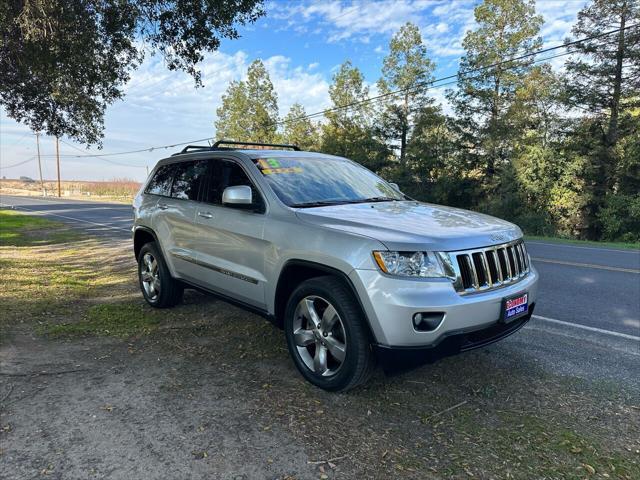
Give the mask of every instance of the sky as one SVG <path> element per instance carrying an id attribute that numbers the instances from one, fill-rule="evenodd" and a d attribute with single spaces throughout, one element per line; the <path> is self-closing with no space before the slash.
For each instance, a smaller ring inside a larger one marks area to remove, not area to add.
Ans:
<path id="1" fill-rule="evenodd" d="M 378 1 L 326 0 L 266 0 L 266 15 L 253 24 L 239 27 L 240 39 L 223 41 L 220 50 L 206 55 L 201 67 L 204 88 L 196 88 L 193 79 L 186 73 L 168 71 L 159 55 L 150 57 L 135 71 L 125 89 L 126 97 L 107 108 L 102 150 L 88 149 L 67 138 L 60 139 L 61 175 L 64 180 L 107 180 L 124 178 L 142 181 L 156 162 L 183 147 L 162 148 L 136 154 L 75 158 L 74 155 L 115 153 L 185 142 L 214 136 L 215 112 L 230 81 L 245 78 L 248 65 L 258 57 L 265 63 L 277 93 L 282 117 L 294 102 L 300 102 L 309 114 L 329 107 L 328 89 L 333 75 L 341 63 L 348 59 L 363 72 L 366 82 L 374 88 L 391 36 L 409 20 L 419 26 L 430 57 L 436 64 L 435 78 L 455 74 L 463 51 L 462 42 L 465 32 L 474 28 L 473 8 L 481 2 L 472 0 L 382 0 Z M 0 176 L 11 178 L 26 176 L 38 179 L 35 136 L 27 127 L 12 120 L 0 108 Z M 569 33 L 579 11 L 585 4 L 585 0 L 537 0 L 536 9 L 545 19 L 541 32 L 545 47 L 560 44 Z M 55 139 L 41 135 L 40 143 L 44 179 L 55 179 Z M 431 90 L 434 97 L 448 111 L 444 93 L 447 86 Z M 563 58 L 555 60 L 555 68 L 562 68 Z"/>

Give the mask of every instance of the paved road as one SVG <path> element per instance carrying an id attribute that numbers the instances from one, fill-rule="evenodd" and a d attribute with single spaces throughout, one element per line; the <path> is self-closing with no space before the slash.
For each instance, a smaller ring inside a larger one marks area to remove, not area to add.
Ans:
<path id="1" fill-rule="evenodd" d="M 640 266 L 640 251 L 578 246 L 531 241 L 527 243 L 530 255 L 541 275 L 540 296 L 536 310 L 536 320 L 547 328 L 561 329 L 568 327 L 564 322 L 574 325 L 577 329 L 622 339 L 640 345 Z M 37 197 L 17 197 L 0 195 L 0 206 L 12 206 L 19 210 L 45 215 L 82 228 L 92 233 L 125 239 L 129 239 L 132 213 L 131 207 L 127 205 L 60 199 L 44 199 Z M 640 352 L 640 346 L 636 346 L 635 351 Z"/>
<path id="2" fill-rule="evenodd" d="M 133 211 L 131 205 L 66 199 L 0 195 L 0 207 L 11 207 L 24 212 L 39 214 L 76 226 L 93 234 L 103 235 L 130 240 Z"/>

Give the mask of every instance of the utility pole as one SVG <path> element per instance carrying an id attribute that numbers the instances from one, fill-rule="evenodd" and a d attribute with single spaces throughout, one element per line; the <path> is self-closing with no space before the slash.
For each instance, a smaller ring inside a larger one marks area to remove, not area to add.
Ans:
<path id="1" fill-rule="evenodd" d="M 58 193 L 58 197 L 61 197 L 61 189 L 60 168 L 59 147 L 59 139 L 57 135 L 56 137 L 56 151 L 57 171 L 57 175 Z"/>
<path id="2" fill-rule="evenodd" d="M 42 173 L 41 158 L 40 154 L 39 141 L 39 137 L 40 133 L 36 131 L 36 138 L 37 148 L 38 160 L 39 174 L 43 196 L 46 196 L 46 191 L 44 185 Z"/>

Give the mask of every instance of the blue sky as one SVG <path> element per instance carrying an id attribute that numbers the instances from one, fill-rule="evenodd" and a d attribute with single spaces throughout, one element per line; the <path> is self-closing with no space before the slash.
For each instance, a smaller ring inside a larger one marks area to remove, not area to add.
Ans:
<path id="1" fill-rule="evenodd" d="M 279 97 L 280 112 L 283 116 L 293 102 L 301 102 L 309 114 L 329 106 L 328 88 L 336 68 L 348 58 L 364 73 L 367 82 L 373 86 L 379 77 L 381 65 L 391 37 L 404 22 L 411 21 L 419 25 L 430 56 L 436 64 L 436 78 L 455 73 L 462 51 L 461 42 L 465 32 L 474 28 L 473 9 L 479 1 L 401 0 L 363 1 L 309 1 L 288 2 L 277 0 L 266 3 L 266 15 L 252 25 L 240 28 L 241 39 L 224 41 L 219 51 L 208 55 L 202 65 L 204 88 L 195 89 L 192 79 L 184 73 L 167 71 L 160 56 L 150 57 L 133 73 L 125 99 L 109 107 L 106 117 L 104 148 L 88 150 L 64 137 L 61 147 L 62 178 L 72 180 L 106 180 L 116 178 L 144 179 L 147 167 L 179 148 L 102 158 L 69 156 L 120 152 L 214 136 L 215 111 L 229 81 L 244 78 L 248 64 L 260 57 L 266 64 Z M 23 175 L 37 178 L 37 168 L 35 139 L 28 129 L 9 118 L 0 111 L 0 175 L 13 178 Z M 551 46 L 562 42 L 569 32 L 578 12 L 585 4 L 584 0 L 538 0 L 536 9 L 546 18 L 541 32 L 545 45 Z M 45 178 L 55 178 L 54 139 L 41 136 L 41 148 Z M 431 92 L 438 102 L 444 102 L 444 87 Z M 557 59 L 556 68 L 562 68 L 562 59 Z M 25 160 L 24 165 L 12 166 Z"/>

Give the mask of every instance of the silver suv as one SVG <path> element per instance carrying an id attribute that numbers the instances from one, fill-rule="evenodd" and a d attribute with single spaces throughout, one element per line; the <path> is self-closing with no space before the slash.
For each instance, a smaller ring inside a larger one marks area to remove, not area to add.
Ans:
<path id="1" fill-rule="evenodd" d="M 134 201 L 133 239 L 141 289 L 146 300 L 152 307 L 171 307 L 180 301 L 185 287 L 206 291 L 265 316 L 284 329 L 288 347 L 296 367 L 308 381 L 326 390 L 345 391 L 366 381 L 378 362 L 388 373 L 492 343 L 520 329 L 531 317 L 536 299 L 538 275 L 531 264 L 519 228 L 511 223 L 475 212 L 414 201 L 392 185 L 351 160 L 319 153 L 301 152 L 296 146 L 218 142 L 212 147 L 190 146 L 158 163 Z"/>

